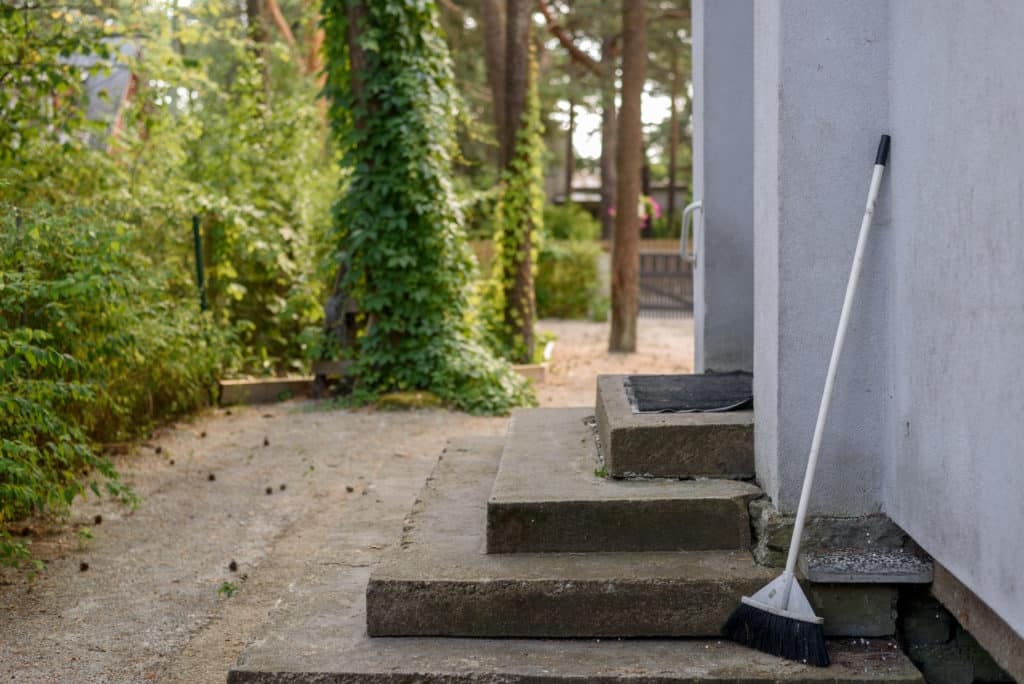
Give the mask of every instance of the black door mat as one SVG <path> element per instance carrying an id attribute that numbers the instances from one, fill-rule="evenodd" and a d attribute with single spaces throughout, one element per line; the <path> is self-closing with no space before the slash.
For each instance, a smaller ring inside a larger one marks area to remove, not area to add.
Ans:
<path id="1" fill-rule="evenodd" d="M 665 413 L 720 412 L 749 409 L 753 407 L 752 375 L 748 373 L 722 373 L 697 375 L 629 375 L 624 382 L 633 413 Z"/>

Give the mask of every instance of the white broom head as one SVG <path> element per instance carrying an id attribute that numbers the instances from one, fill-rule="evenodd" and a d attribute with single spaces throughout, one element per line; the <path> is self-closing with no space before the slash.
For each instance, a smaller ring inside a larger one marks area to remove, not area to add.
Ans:
<path id="1" fill-rule="evenodd" d="M 742 596 L 742 603 L 758 609 L 772 613 L 781 617 L 789 618 L 815 624 L 822 624 L 824 619 L 816 616 L 800 586 L 791 573 L 784 573 L 761 589 L 751 597 Z M 784 600 L 789 586 L 788 601 Z"/>

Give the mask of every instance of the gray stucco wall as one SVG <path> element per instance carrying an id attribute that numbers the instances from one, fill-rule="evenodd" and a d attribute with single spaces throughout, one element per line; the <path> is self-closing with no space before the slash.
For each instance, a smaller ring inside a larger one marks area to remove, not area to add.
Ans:
<path id="1" fill-rule="evenodd" d="M 886 462 L 885 511 L 1024 637 L 1024 273 L 1024 40 L 1024 3 L 1009 1 L 984 3 L 916 1 L 892 2 L 890 22 L 891 57 L 890 116 L 893 133 L 890 247 L 893 265 L 890 330 L 893 405 Z"/>
<path id="2" fill-rule="evenodd" d="M 695 367 L 697 373 L 753 369 L 753 0 L 693 0 L 694 167 L 694 198 L 702 199 L 704 211 L 695 218 L 703 221 L 704 230 L 699 232 L 694 282 Z"/>
<path id="3" fill-rule="evenodd" d="M 912 0 L 847 3 L 836 0 L 766 0 L 755 7 L 755 378 L 757 470 L 760 481 L 781 510 L 794 510 L 879 134 L 889 130 L 893 146 L 826 433 L 812 507 L 818 513 L 857 515 L 883 510 L 1018 632 L 1024 636 L 1024 292 L 1024 40 L 1024 3 Z"/>
<path id="4" fill-rule="evenodd" d="M 810 0 L 758 1 L 755 37 L 755 289 L 755 437 L 758 477 L 780 511 L 795 510 L 849 269 L 856 241 L 878 138 L 888 127 L 888 11 L 884 0 L 854 3 Z M 889 294 L 889 208 L 884 198 L 876 210 L 875 228 L 839 374 L 811 505 L 812 511 L 856 516 L 880 511 L 882 504 L 882 478 L 888 403 L 887 302 Z"/>

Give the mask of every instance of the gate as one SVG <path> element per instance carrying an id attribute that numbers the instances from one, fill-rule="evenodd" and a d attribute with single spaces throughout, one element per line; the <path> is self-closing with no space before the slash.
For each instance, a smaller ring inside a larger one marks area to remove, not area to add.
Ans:
<path id="1" fill-rule="evenodd" d="M 692 316 L 693 308 L 693 281 L 691 265 L 688 261 L 683 260 L 678 253 L 665 251 L 640 251 L 639 293 L 639 313 L 641 317 L 656 318 L 679 318 Z"/>

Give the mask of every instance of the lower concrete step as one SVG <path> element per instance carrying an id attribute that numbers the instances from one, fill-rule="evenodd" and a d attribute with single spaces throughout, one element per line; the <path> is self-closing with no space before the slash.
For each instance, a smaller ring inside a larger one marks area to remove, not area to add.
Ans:
<path id="1" fill-rule="evenodd" d="M 743 594 L 755 592 L 776 573 L 756 565 L 748 551 L 688 551 L 684 552 L 484 554 L 483 524 L 487 497 L 501 458 L 501 442 L 496 442 L 464 451 L 455 446 L 446 450 L 408 518 L 402 540 L 373 571 L 367 589 L 367 627 L 372 636 L 402 636 L 425 635 L 489 637 L 598 637 L 715 636 Z"/>
<path id="2" fill-rule="evenodd" d="M 371 570 L 361 563 L 323 562 L 352 554 L 351 540 L 340 534 L 326 538 L 324 550 L 304 566 L 302 580 L 281 598 L 265 624 L 245 648 L 228 674 L 228 684 L 321 684 L 325 682 L 356 684 L 444 684 L 467 683 L 550 684 L 592 682 L 599 684 L 719 684 L 723 682 L 818 684 L 922 684 L 921 676 L 892 640 L 833 641 L 828 644 L 832 665 L 828 668 L 817 668 L 779 659 L 720 640 L 577 640 L 479 639 L 428 637 L 404 638 L 373 638 L 368 635 L 365 591 Z M 500 443 L 487 437 L 454 441 L 442 461 L 455 471 L 468 467 L 480 470 L 481 458 L 490 454 L 492 476 L 500 451 Z M 431 515 L 426 499 L 416 507 L 412 533 Z M 477 533 L 477 554 L 482 551 Z M 482 514 L 482 495 L 477 513 Z"/>
<path id="3" fill-rule="evenodd" d="M 716 413 L 634 413 L 625 388 L 626 375 L 602 375 L 597 381 L 596 416 L 603 454 L 608 473 L 612 476 L 623 478 L 640 476 L 661 477 L 716 477 L 741 479 L 754 477 L 753 410 L 746 410 Z"/>
<path id="4" fill-rule="evenodd" d="M 487 506 L 487 551 L 491 553 L 660 551 L 734 549 L 748 549 L 750 543 L 749 502 L 762 494 L 753 484 L 725 479 L 675 480 L 619 480 L 599 475 L 592 410 L 584 408 L 543 408 L 518 410 L 513 414 L 501 462 Z"/>

